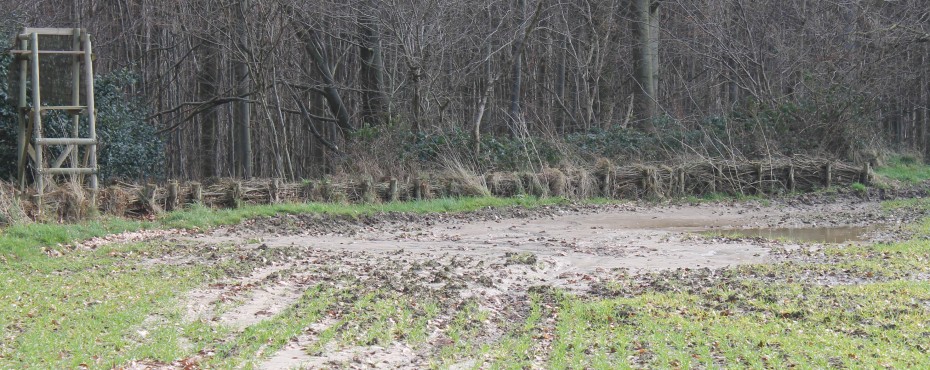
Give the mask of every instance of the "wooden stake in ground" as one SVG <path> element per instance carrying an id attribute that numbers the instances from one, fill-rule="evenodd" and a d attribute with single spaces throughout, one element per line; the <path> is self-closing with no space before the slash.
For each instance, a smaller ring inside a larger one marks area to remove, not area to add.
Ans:
<path id="1" fill-rule="evenodd" d="M 237 181 L 232 184 L 227 194 L 229 203 L 232 208 L 240 208 L 242 205 L 242 183 Z"/>
<path id="2" fill-rule="evenodd" d="M 399 200 L 398 181 L 396 178 L 391 178 L 389 182 L 388 193 L 388 200 L 391 202 L 396 202 Z"/>
<path id="3" fill-rule="evenodd" d="M 756 181 L 755 191 L 757 195 L 764 195 L 764 166 L 761 162 L 756 165 L 756 172 L 757 176 Z"/>
<path id="4" fill-rule="evenodd" d="M 872 172 L 871 168 L 871 164 L 868 162 L 866 162 L 863 167 L 862 172 L 860 176 L 860 181 L 863 185 L 870 186 L 871 184 Z"/>
<path id="5" fill-rule="evenodd" d="M 315 197 L 317 187 L 316 182 L 312 181 L 306 181 L 303 185 L 302 190 L 303 188 L 303 196 L 305 202 L 312 202 L 316 200 L 316 195 Z"/>
<path id="6" fill-rule="evenodd" d="M 824 167 L 823 180 L 825 188 L 829 188 L 832 187 L 833 183 L 833 164 L 832 162 L 828 162 Z"/>
<path id="7" fill-rule="evenodd" d="M 166 207 L 167 211 L 175 211 L 180 209 L 180 200 L 179 196 L 180 190 L 180 186 L 177 181 L 173 181 L 168 184 L 168 191 L 166 203 Z"/>
<path id="8" fill-rule="evenodd" d="M 373 179 L 369 176 L 367 176 L 362 179 L 360 189 L 361 200 L 363 203 L 370 204 L 375 202 L 376 194 L 373 183 Z"/>
<path id="9" fill-rule="evenodd" d="M 683 169 L 679 169 L 675 171 L 677 171 L 677 175 L 679 188 L 679 196 L 683 196 L 682 197 L 686 196 L 687 192 L 686 175 L 686 171 Z"/>
<path id="10" fill-rule="evenodd" d="M 279 192 L 280 186 L 280 179 L 274 177 L 269 184 L 268 189 L 268 198 L 270 204 L 275 204 L 280 203 L 280 196 Z"/>
<path id="11" fill-rule="evenodd" d="M 192 203 L 199 205 L 203 205 L 203 189 L 202 184 L 198 182 L 193 182 L 195 183 L 191 183 L 192 193 Z"/>
<path id="12" fill-rule="evenodd" d="M 163 212 L 162 207 L 158 204 L 156 199 L 158 191 L 158 186 L 153 184 L 146 184 L 142 189 L 140 195 L 141 201 L 144 207 L 152 214 L 159 214 Z"/>

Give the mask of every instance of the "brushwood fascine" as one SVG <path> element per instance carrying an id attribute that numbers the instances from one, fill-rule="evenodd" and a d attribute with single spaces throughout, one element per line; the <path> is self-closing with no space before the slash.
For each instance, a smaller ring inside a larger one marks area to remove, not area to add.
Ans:
<path id="1" fill-rule="evenodd" d="M 606 160 L 598 161 L 592 169 L 576 168 L 565 169 L 545 168 L 538 172 L 496 172 L 470 175 L 442 173 L 423 173 L 402 178 L 385 177 L 376 179 L 368 175 L 328 177 L 323 179 L 286 182 L 280 179 L 245 180 L 219 179 L 208 182 L 170 182 L 159 184 L 114 183 L 101 189 L 97 195 L 97 204 L 101 212 L 118 216 L 139 216 L 177 210 L 193 204 L 222 208 L 232 208 L 248 205 L 305 202 L 371 203 L 422 200 L 455 197 L 491 196 L 504 197 L 530 196 L 543 197 L 633 199 L 659 199 L 714 194 L 743 195 L 781 194 L 871 182 L 873 175 L 869 164 L 858 165 L 821 159 L 750 161 L 706 161 L 675 165 L 616 165 Z M 65 186 L 52 192 L 42 199 L 46 207 L 62 207 L 61 202 L 89 202 L 89 196 L 74 195 L 81 190 Z"/>

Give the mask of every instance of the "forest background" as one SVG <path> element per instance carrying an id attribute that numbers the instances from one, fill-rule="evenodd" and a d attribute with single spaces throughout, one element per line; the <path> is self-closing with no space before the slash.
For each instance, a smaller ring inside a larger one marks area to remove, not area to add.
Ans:
<path id="1" fill-rule="evenodd" d="M 921 0 L 884 1 L 612 0 L 308 0 L 90 0 L 17 2 L 0 0 L 0 33 L 12 48 L 14 35 L 23 27 L 86 27 L 95 37 L 101 173 L 104 178 L 143 181 L 229 177 L 303 179 L 338 173 L 365 173 L 378 178 L 455 167 L 477 172 L 590 166 L 603 157 L 615 163 L 679 162 L 712 159 L 756 159 L 810 156 L 877 164 L 891 151 L 921 157 L 929 151 L 930 93 L 930 4 Z M 15 65 L 4 52 L 0 68 L 0 148 L 0 179 L 14 175 L 16 118 L 10 88 Z M 66 117 L 50 117 L 47 131 L 66 130 Z"/>

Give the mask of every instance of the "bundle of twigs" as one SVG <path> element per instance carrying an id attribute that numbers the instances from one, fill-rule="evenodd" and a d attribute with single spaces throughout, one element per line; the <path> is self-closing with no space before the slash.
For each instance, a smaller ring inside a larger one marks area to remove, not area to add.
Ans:
<path id="1" fill-rule="evenodd" d="M 560 169 L 545 168 L 539 172 L 494 172 L 481 176 L 462 171 L 418 175 L 401 179 L 388 177 L 375 179 L 368 175 L 333 177 L 289 183 L 276 179 L 241 180 L 221 179 L 202 184 L 197 182 L 157 184 L 114 183 L 101 190 L 96 198 L 99 209 L 109 214 L 124 216 L 136 216 L 174 210 L 189 204 L 201 204 L 212 207 L 237 207 L 249 204 L 265 204 L 289 202 L 337 202 L 370 203 L 455 197 L 492 195 L 502 197 L 525 196 L 559 196 L 579 199 L 597 197 L 633 199 L 646 198 L 652 199 L 707 194 L 767 194 L 810 190 L 832 186 L 842 186 L 871 180 L 870 168 L 822 159 L 798 157 L 755 161 L 696 161 L 675 166 L 642 164 L 618 166 L 607 160 L 600 160 L 590 169 L 578 167 Z M 82 217 L 91 199 L 80 189 L 62 187 L 51 192 L 44 198 L 45 208 L 54 210 L 63 218 Z M 8 190 L 0 186 L 0 207 L 6 207 Z M 9 217 L 0 209 L 0 222 Z"/>

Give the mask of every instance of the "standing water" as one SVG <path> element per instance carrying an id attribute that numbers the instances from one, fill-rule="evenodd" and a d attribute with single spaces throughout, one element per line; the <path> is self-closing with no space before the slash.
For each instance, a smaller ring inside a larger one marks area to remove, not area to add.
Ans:
<path id="1" fill-rule="evenodd" d="M 768 239 L 812 243 L 827 243 L 840 244 L 850 242 L 860 242 L 868 240 L 867 234 L 875 229 L 875 227 L 853 227 L 848 226 L 844 227 L 791 228 L 771 228 L 737 229 L 723 230 L 713 234 L 736 235 L 743 237 L 758 237 Z"/>

